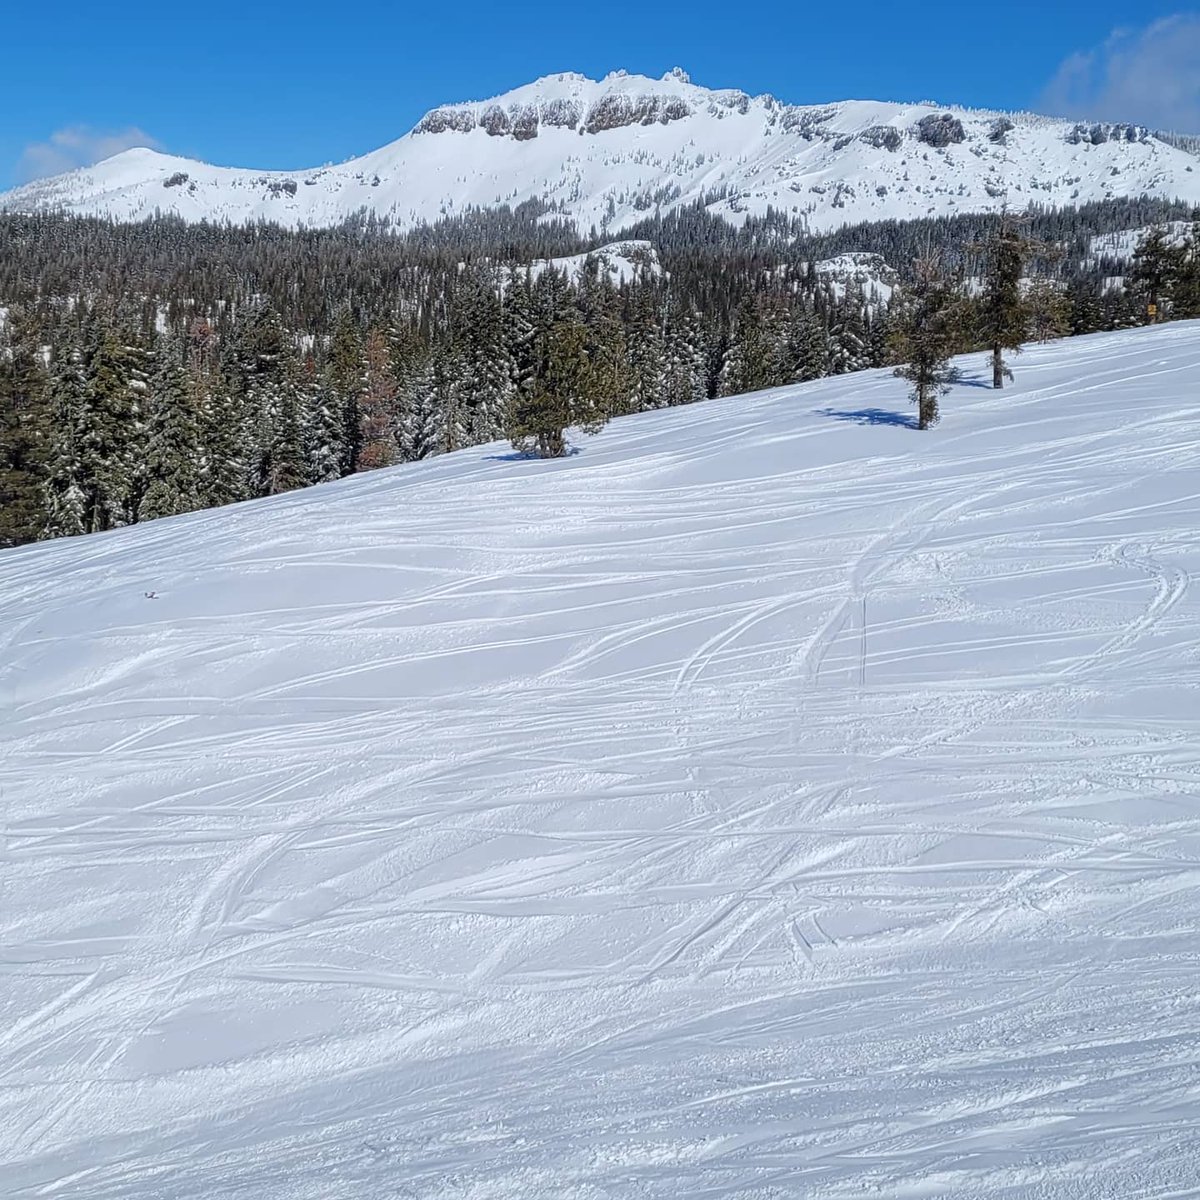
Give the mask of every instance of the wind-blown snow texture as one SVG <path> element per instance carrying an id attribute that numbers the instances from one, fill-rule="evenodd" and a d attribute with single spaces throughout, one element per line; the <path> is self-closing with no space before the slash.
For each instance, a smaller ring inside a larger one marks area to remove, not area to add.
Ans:
<path id="1" fill-rule="evenodd" d="M 614 233 L 650 213 L 726 192 L 711 210 L 737 223 L 770 207 L 807 219 L 814 232 L 864 220 L 901 219 L 1151 195 L 1200 202 L 1200 159 L 1136 126 L 1075 123 L 1028 114 L 1008 114 L 922 104 L 849 101 L 821 106 L 790 106 L 770 97 L 699 87 L 678 70 L 658 79 L 617 72 L 597 81 L 572 73 L 548 76 L 489 101 L 437 108 L 399 141 L 342 164 L 286 173 L 224 168 L 143 149 L 131 150 L 96 165 L 0 194 L 0 210 L 53 209 L 139 220 L 160 212 L 192 219 L 330 226 L 363 209 L 391 219 L 401 228 L 468 209 L 542 198 L 575 220 L 583 232 L 598 227 Z"/>
<path id="2" fill-rule="evenodd" d="M 1200 1113 L 1200 657 L 1198 653 L 1200 323 L 1031 348 L 1011 392 L 959 386 L 936 433 L 911 432 L 900 383 L 882 371 L 620 420 L 567 461 L 522 461 L 488 447 L 249 505 L 0 554 L 4 805 L 0 1169 L 5 1197 L 386 1197 L 1184 1196 L 1200 1185 L 1195 1132 Z"/>

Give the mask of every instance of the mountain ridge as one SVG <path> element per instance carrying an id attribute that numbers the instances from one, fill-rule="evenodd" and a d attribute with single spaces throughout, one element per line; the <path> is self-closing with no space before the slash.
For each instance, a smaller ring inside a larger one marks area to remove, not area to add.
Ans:
<path id="1" fill-rule="evenodd" d="M 848 100 L 816 105 L 789 105 L 770 95 L 701 87 L 677 67 L 658 79 L 616 71 L 597 81 L 572 71 L 548 75 L 495 97 L 434 106 L 402 138 L 342 163 L 288 172 L 222 167 L 141 147 L 96 164 L 0 194 L 0 211 L 61 211 L 135 221 L 161 214 L 242 224 L 266 219 L 290 227 L 334 225 L 365 211 L 401 229 L 471 209 L 538 201 L 577 224 L 613 236 L 647 214 L 699 202 L 734 224 L 773 208 L 803 219 L 814 233 L 866 220 L 905 219 L 1030 206 L 1059 207 L 1118 197 L 1147 195 L 1200 203 L 1200 171 L 1193 153 L 1137 124 L 1078 122 L 1031 113 L 888 101 Z"/>

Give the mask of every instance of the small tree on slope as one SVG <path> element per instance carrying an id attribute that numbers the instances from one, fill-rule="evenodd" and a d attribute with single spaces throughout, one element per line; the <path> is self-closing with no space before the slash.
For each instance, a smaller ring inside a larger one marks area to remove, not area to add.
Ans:
<path id="1" fill-rule="evenodd" d="M 1005 378 L 1012 379 L 1012 373 L 1004 360 L 1004 351 L 1019 353 L 1026 336 L 1029 319 L 1028 309 L 1021 295 L 1020 284 L 1026 262 L 1035 253 L 1045 248 L 1028 238 L 1022 230 L 1026 220 L 1006 213 L 994 234 L 979 246 L 984 255 L 984 288 L 978 311 L 978 331 L 981 339 L 991 350 L 992 385 L 996 389 L 1003 388 Z"/>
<path id="2" fill-rule="evenodd" d="M 597 432 L 607 421 L 607 412 L 598 395 L 594 369 L 587 350 L 587 331 L 578 319 L 567 319 L 555 323 L 540 340 L 542 344 L 536 375 L 528 393 L 515 399 L 509 416 L 508 435 L 514 448 L 520 452 L 546 458 L 564 456 L 567 452 L 566 430 L 574 425 L 587 432 Z"/>
<path id="3" fill-rule="evenodd" d="M 923 430 L 931 428 L 939 420 L 938 400 L 961 375 L 949 360 L 959 347 L 960 335 L 961 307 L 955 290 L 942 274 L 936 256 L 927 255 L 914 264 L 915 282 L 898 307 L 893 332 L 893 351 L 901 363 L 894 373 L 912 384 L 911 398 L 918 404 L 918 427 Z"/>

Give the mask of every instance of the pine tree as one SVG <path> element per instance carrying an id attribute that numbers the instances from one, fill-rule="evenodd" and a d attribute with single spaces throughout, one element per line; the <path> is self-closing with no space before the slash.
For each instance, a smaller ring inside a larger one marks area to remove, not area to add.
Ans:
<path id="1" fill-rule="evenodd" d="M 147 486 L 139 511 L 140 519 L 153 519 L 194 510 L 202 506 L 200 471 L 200 422 L 196 407 L 196 388 L 185 367 L 182 345 L 169 335 L 158 347 L 156 368 L 151 378 L 146 398 L 147 412 L 146 459 Z"/>
<path id="2" fill-rule="evenodd" d="M 0 548 L 32 541 L 42 535 L 46 525 L 44 478 L 53 431 L 48 406 L 46 373 L 39 343 L 39 331 L 30 317 L 15 306 L 9 310 L 0 343 Z"/>
<path id="3" fill-rule="evenodd" d="M 705 399 L 707 394 L 707 364 L 703 323 L 695 310 L 673 294 L 668 304 L 665 335 L 665 354 L 663 388 L 666 404 L 673 406 L 692 403 Z"/>
<path id="4" fill-rule="evenodd" d="M 623 318 L 622 299 L 607 274 L 592 271 L 581 281 L 579 304 L 586 331 L 586 351 L 591 365 L 590 380 L 596 402 L 609 417 L 633 411 L 633 381 L 626 326 Z"/>
<path id="5" fill-rule="evenodd" d="M 463 421 L 466 439 L 475 444 L 492 441 L 502 436 L 509 402 L 514 389 L 514 371 L 505 337 L 505 326 L 499 279 L 493 270 L 475 269 L 460 282 L 455 315 L 457 354 L 461 375 L 457 382 L 457 391 L 463 402 Z"/>
<path id="6" fill-rule="evenodd" d="M 281 372 L 276 391 L 274 441 L 270 450 L 271 468 L 269 477 L 266 481 L 267 494 L 278 494 L 307 486 L 312 483 L 313 440 L 310 419 L 315 406 L 313 402 L 313 381 L 306 376 L 302 362 L 289 338 L 285 344 Z"/>
<path id="7" fill-rule="evenodd" d="M 146 484 L 144 402 L 147 385 L 145 355 L 127 331 L 116 324 L 115 317 L 101 315 L 99 334 L 87 364 L 86 399 L 87 430 L 83 444 L 86 473 L 95 486 L 95 501 L 89 530 L 113 528 L 135 523 Z"/>
<path id="8" fill-rule="evenodd" d="M 397 442 L 398 416 L 398 383 L 393 373 L 391 348 L 384 329 L 376 328 L 368 334 L 364 351 L 364 380 L 357 402 L 360 423 L 358 435 L 359 452 L 357 470 L 370 470 L 393 465 L 401 460 L 401 451 Z"/>
<path id="9" fill-rule="evenodd" d="M 398 417 L 396 435 L 398 455 L 402 461 L 413 461 L 424 458 L 437 452 L 436 427 L 433 417 L 436 401 L 436 378 L 431 354 L 427 350 L 418 356 L 412 356 L 407 361 L 405 370 L 399 381 L 398 400 Z"/>
<path id="10" fill-rule="evenodd" d="M 1024 298 L 1028 335 L 1041 343 L 1065 336 L 1070 328 L 1072 312 L 1070 299 L 1056 282 L 1040 278 L 1031 283 Z"/>
<path id="11" fill-rule="evenodd" d="M 1152 324 L 1164 319 L 1183 257 L 1179 248 L 1173 244 L 1167 229 L 1156 227 L 1147 232 L 1138 245 L 1130 265 L 1126 286 L 1132 294 L 1143 301 L 1147 321 Z"/>
<path id="12" fill-rule="evenodd" d="M 1029 322 L 1029 315 L 1021 295 L 1021 281 L 1026 262 L 1034 250 L 1034 245 L 1022 230 L 1026 220 L 1005 213 L 994 234 L 982 244 L 984 263 L 983 292 L 978 305 L 977 330 L 980 340 L 989 347 L 993 389 L 1003 389 L 1005 378 L 1012 379 L 1012 373 L 1004 358 L 1004 352 L 1020 353 Z"/>
<path id="13" fill-rule="evenodd" d="M 248 457 L 248 424 L 241 394 L 220 370 L 215 368 L 212 372 L 194 377 L 203 451 L 200 463 L 200 493 L 204 505 L 210 507 L 237 502 L 250 497 Z"/>
<path id="14" fill-rule="evenodd" d="M 364 351 L 362 338 L 348 306 L 343 306 L 338 313 L 327 356 L 322 402 L 329 410 L 329 421 L 322 415 L 320 422 L 322 429 L 327 430 L 326 439 L 331 448 L 335 446 L 339 449 L 339 474 L 345 474 L 358 469 L 362 420 L 358 407 L 364 380 Z M 327 478 L 329 468 L 323 468 L 320 473 Z M 340 424 L 340 432 L 333 427 Z"/>
<path id="15" fill-rule="evenodd" d="M 311 357 L 305 357 L 303 372 L 308 410 L 310 476 L 313 483 L 329 482 L 342 477 L 346 472 L 350 454 L 346 447 L 347 433 L 344 408 L 338 397 L 329 386 L 327 377 L 320 375 Z"/>
<path id="16" fill-rule="evenodd" d="M 468 445 L 468 410 L 463 393 L 464 367 L 460 351 L 453 341 L 447 338 L 433 346 L 430 353 L 431 385 L 424 404 L 424 421 L 418 439 L 423 448 L 423 456 L 451 453 Z"/>
<path id="17" fill-rule="evenodd" d="M 303 378 L 294 340 L 285 333 L 275 308 L 265 299 L 258 299 L 240 314 L 228 349 L 226 376 L 241 410 L 246 452 L 246 488 L 251 496 L 265 496 L 291 490 L 310 482 L 310 468 L 308 415 Z"/>
<path id="18" fill-rule="evenodd" d="M 196 317 L 188 324 L 184 341 L 192 407 L 196 417 L 200 450 L 197 475 L 197 485 L 201 507 L 215 507 L 247 498 L 245 451 L 245 422 L 241 398 L 223 372 L 221 339 L 215 324 L 202 317 Z"/>
<path id="19" fill-rule="evenodd" d="M 567 431 L 573 426 L 590 433 L 598 431 L 607 419 L 587 349 L 587 330 L 577 315 L 557 322 L 540 339 L 539 369 L 530 393 L 514 402 L 508 435 L 515 450 L 545 458 L 560 457 L 568 452 Z"/>
<path id="20" fill-rule="evenodd" d="M 628 411 L 637 412 L 665 407 L 668 402 L 665 387 L 665 343 L 655 282 L 648 274 L 642 273 L 630 288 L 625 324 L 625 334 L 629 371 L 629 390 Z"/>
<path id="21" fill-rule="evenodd" d="M 719 394 L 725 396 L 760 390 L 786 381 L 780 377 L 786 343 L 786 324 L 781 307 L 775 302 L 756 296 L 748 296 L 741 302 L 736 313 L 724 362 L 720 373 Z"/>
<path id="22" fill-rule="evenodd" d="M 954 291 L 942 273 L 936 257 L 930 254 L 914 263 L 914 282 L 909 292 L 903 297 L 894 328 L 894 351 L 901 364 L 894 373 L 912 384 L 911 398 L 918 404 L 918 427 L 923 430 L 931 428 L 939 419 L 938 400 L 961 375 L 949 360 L 958 348 L 959 339 L 958 326 L 960 316 Z"/>
<path id="23" fill-rule="evenodd" d="M 798 303 L 793 310 L 787 333 L 787 345 L 789 372 L 787 382 L 806 382 L 824 377 L 830 373 L 828 334 L 824 321 L 815 310 Z"/>
<path id="24" fill-rule="evenodd" d="M 147 482 L 143 411 L 146 386 L 144 354 L 108 312 L 85 314 L 77 326 L 58 330 L 59 353 L 51 369 L 49 402 L 54 412 L 54 432 L 46 479 L 47 529 L 50 533 L 96 532 L 135 523 Z"/>
<path id="25" fill-rule="evenodd" d="M 47 458 L 43 507 L 45 515 L 44 537 L 72 536 L 99 529 L 96 482 L 85 465 L 85 446 L 91 437 L 83 350 L 73 346 L 62 350 L 52 365 L 48 390 L 54 434 Z"/>
<path id="26" fill-rule="evenodd" d="M 1089 280 L 1077 279 L 1069 283 L 1066 295 L 1069 306 L 1069 332 L 1072 336 L 1086 334 L 1098 331 L 1105 327 L 1104 307 L 1098 286 Z"/>
<path id="27" fill-rule="evenodd" d="M 531 277 L 528 271 L 511 273 L 506 289 L 503 314 L 504 338 L 511 376 L 510 404 L 517 398 L 530 392 L 537 369 L 537 325 Z"/>
<path id="28" fill-rule="evenodd" d="M 831 305 L 827 338 L 828 354 L 828 374 L 839 375 L 865 369 L 871 365 L 872 356 L 865 301 L 860 290 L 849 284 L 845 297 Z"/>
<path id="29" fill-rule="evenodd" d="M 1172 316 L 1177 319 L 1191 319 L 1200 317 L 1200 217 L 1193 224 L 1189 235 L 1180 247 L 1176 261 L 1172 292 Z"/>

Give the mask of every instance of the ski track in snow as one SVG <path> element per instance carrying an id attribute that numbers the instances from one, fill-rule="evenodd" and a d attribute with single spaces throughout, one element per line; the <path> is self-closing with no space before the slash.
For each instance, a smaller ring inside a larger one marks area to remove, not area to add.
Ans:
<path id="1" fill-rule="evenodd" d="M 956 387 L 936 433 L 869 423 L 871 409 L 906 413 L 901 384 L 882 371 L 618 421 L 561 463 L 514 462 L 495 446 L 266 501 L 0 554 L 0 817 L 0 1195 L 16 1198 L 239 1197 L 1158 1197 L 1200 1195 L 1200 638 L 1200 475 L 1200 322 L 1028 349 L 1010 391 Z"/>

